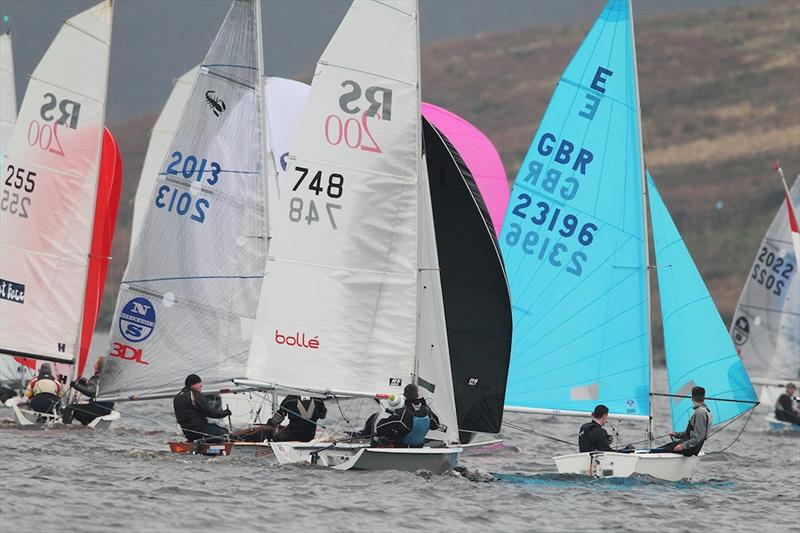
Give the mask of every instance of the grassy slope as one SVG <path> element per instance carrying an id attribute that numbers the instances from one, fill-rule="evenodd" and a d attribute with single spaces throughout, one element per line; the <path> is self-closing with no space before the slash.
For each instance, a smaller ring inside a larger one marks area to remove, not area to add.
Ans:
<path id="1" fill-rule="evenodd" d="M 647 163 L 724 317 L 728 322 L 758 245 L 781 200 L 781 189 L 771 170 L 771 163 L 779 158 L 790 177 L 800 172 L 800 2 L 784 2 L 646 19 L 637 24 L 637 47 Z M 423 51 L 423 98 L 458 113 L 481 128 L 499 148 L 511 180 L 515 175 L 559 77 L 589 27 L 567 26 L 488 35 L 427 45 Z M 116 125 L 113 129 L 123 151 L 125 178 L 112 271 L 104 311 L 111 313 L 113 287 L 121 277 L 127 257 L 132 202 L 154 114 Z"/>

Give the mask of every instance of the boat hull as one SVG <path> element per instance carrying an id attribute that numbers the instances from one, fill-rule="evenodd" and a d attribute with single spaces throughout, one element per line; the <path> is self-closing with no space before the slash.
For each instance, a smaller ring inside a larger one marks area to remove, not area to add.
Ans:
<path id="1" fill-rule="evenodd" d="M 34 411 L 27 408 L 28 404 L 24 398 L 16 397 L 6 401 L 5 405 L 11 409 L 15 417 L 17 424 L 24 426 L 49 426 L 63 423 L 61 414 L 45 414 Z M 119 412 L 112 410 L 109 414 L 104 416 L 95 418 L 91 423 L 85 426 L 93 429 L 106 429 L 110 427 L 112 423 L 120 419 L 121 416 Z"/>
<path id="2" fill-rule="evenodd" d="M 357 445 L 335 446 L 327 446 L 317 451 L 302 449 L 308 446 L 298 446 L 291 443 L 273 443 L 272 447 L 279 464 L 307 463 L 316 464 L 339 470 L 366 470 L 377 471 L 390 470 L 416 472 L 422 470 L 437 474 L 448 471 L 457 465 L 459 455 L 462 451 L 462 447 L 414 448 L 376 448 Z"/>
<path id="3" fill-rule="evenodd" d="M 774 416 L 770 415 L 764 418 L 766 419 L 768 426 L 768 431 L 772 433 L 783 433 L 800 435 L 800 425 L 798 425 L 778 420 Z"/>
<path id="4" fill-rule="evenodd" d="M 590 452 L 571 454 L 553 457 L 559 473 L 581 475 L 597 478 L 613 477 L 618 478 L 625 478 L 635 475 L 647 475 L 661 480 L 672 481 L 690 480 L 694 475 L 699 460 L 699 456 L 686 457 L 680 454 L 666 453 L 650 453 L 644 451 L 633 453 L 605 452 Z"/>

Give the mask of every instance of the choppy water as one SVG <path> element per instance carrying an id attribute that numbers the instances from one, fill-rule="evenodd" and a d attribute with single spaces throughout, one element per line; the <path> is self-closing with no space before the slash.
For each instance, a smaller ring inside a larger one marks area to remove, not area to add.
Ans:
<path id="1" fill-rule="evenodd" d="M 471 481 L 455 472 L 433 477 L 399 472 L 338 472 L 310 466 L 272 466 L 262 459 L 186 457 L 169 454 L 165 442 L 174 436 L 174 422 L 168 402 L 120 405 L 124 418 L 108 432 L 82 429 L 21 429 L 10 424 L 12 414 L 4 408 L 0 413 L 0 479 L 4 488 L 0 500 L 0 531 L 265 531 L 376 531 L 399 530 L 436 531 L 492 530 L 511 531 L 699 531 L 797 531 L 800 526 L 800 437 L 767 435 L 762 415 L 755 415 L 738 442 L 726 452 L 703 457 L 693 483 L 668 483 L 643 478 L 624 480 L 589 480 L 556 475 L 551 455 L 573 451 L 568 446 L 510 429 L 504 430 L 505 448 L 487 455 L 462 457 L 461 463 L 479 473 L 495 473 L 489 482 Z M 543 418 L 510 413 L 508 421 L 573 441 L 580 419 Z M 735 438 L 742 423 L 738 422 L 706 444 L 706 451 L 720 450 Z M 618 425 L 623 442 L 640 440 L 643 428 L 626 423 Z M 665 415 L 656 430 L 666 434 Z M 666 406 L 659 405 L 659 413 L 666 415 Z"/>

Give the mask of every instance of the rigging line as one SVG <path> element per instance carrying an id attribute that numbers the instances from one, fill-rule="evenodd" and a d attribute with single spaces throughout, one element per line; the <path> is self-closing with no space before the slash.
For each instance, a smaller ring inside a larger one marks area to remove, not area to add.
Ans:
<path id="1" fill-rule="evenodd" d="M 747 411 L 748 415 L 741 429 L 732 442 L 720 450 L 708 452 L 706 455 L 719 454 L 724 452 L 729 449 L 732 445 L 736 443 L 743 433 L 747 426 L 753 413 L 755 412 L 755 406 Z M 709 436 L 706 440 L 721 431 L 744 415 L 744 413 L 742 413 L 736 417 L 732 419 L 725 425 L 720 428 Z"/>
<path id="2" fill-rule="evenodd" d="M 536 431 L 511 423 L 507 422 L 503 422 L 503 426 L 506 426 L 519 431 L 548 439 L 565 444 L 572 446 L 578 446 L 573 442 L 567 441 L 548 435 L 536 432 Z"/>
<path id="3" fill-rule="evenodd" d="M 754 407 L 761 404 L 759 401 L 745 400 L 732 399 L 724 398 L 706 397 L 705 400 L 708 401 L 731 402 L 732 403 L 743 403 L 752 404 Z M 675 398 L 681 398 L 688 399 L 692 397 L 689 395 L 683 395 L 651 392 L 650 395 L 653 396 L 657 396 Z"/>

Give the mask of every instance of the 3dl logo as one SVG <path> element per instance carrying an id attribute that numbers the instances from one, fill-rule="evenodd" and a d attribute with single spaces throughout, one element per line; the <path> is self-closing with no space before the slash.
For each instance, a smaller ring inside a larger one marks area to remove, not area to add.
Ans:
<path id="1" fill-rule="evenodd" d="M 153 304 L 147 299 L 143 297 L 136 297 L 126 303 L 121 312 L 119 320 L 119 330 L 123 337 L 130 342 L 140 342 L 146 340 L 152 333 L 156 324 L 156 313 Z"/>
<path id="2" fill-rule="evenodd" d="M 146 365 L 150 364 L 146 361 L 142 360 L 143 353 L 142 349 L 115 342 L 112 345 L 112 349 L 109 356 L 131 361 L 135 361 L 137 363 Z"/>

